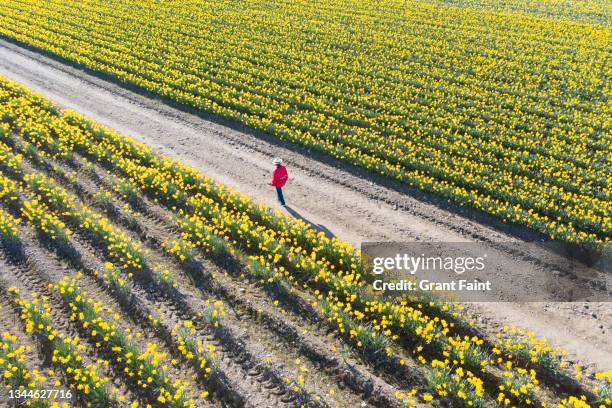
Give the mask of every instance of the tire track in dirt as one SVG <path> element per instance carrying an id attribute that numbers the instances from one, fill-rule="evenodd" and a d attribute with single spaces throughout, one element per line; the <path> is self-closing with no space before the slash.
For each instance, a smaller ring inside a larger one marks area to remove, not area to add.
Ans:
<path id="1" fill-rule="evenodd" d="M 445 209 L 443 204 L 400 186 L 383 187 L 328 162 L 315 160 L 300 154 L 305 152 L 261 135 L 254 136 L 177 110 L 31 52 L 2 41 L 0 45 L 0 72 L 106 125 L 127 133 L 148 144 L 267 204 L 274 205 L 270 189 L 267 185 L 270 157 L 283 156 L 289 164 L 293 177 L 286 193 L 295 213 L 343 239 L 356 243 L 369 240 L 474 241 L 479 252 L 503 256 L 511 267 L 498 273 L 499 287 L 514 288 L 512 280 L 521 269 L 538 271 L 529 278 L 539 293 L 547 293 L 545 286 L 552 271 L 550 254 L 543 250 L 537 250 L 532 254 L 524 254 L 504 242 L 516 242 L 517 238 L 489 226 L 501 227 L 504 231 L 513 230 L 485 217 L 472 219 L 467 212 L 458 214 Z M 492 303 L 472 305 L 470 309 L 478 313 L 479 324 L 492 334 L 505 324 L 515 324 L 569 350 L 572 356 L 586 364 L 595 363 L 601 368 L 612 366 L 612 345 L 606 338 L 612 328 L 612 308 L 609 303 L 563 305 L 549 302 L 534 303 Z M 554 270 L 564 271 L 564 266 L 553 262 Z M 585 313 L 586 306 L 592 307 L 593 313 Z"/>

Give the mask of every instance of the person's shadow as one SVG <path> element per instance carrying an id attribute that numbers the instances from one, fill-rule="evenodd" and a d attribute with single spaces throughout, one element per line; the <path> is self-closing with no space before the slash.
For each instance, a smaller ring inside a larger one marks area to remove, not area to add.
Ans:
<path id="1" fill-rule="evenodd" d="M 300 214 L 290 207 L 286 205 L 285 208 L 289 214 L 293 217 L 301 220 L 308 224 L 313 228 L 317 230 L 322 231 L 328 238 L 332 238 L 336 236 L 328 229 L 325 226 L 311 222 Z"/>

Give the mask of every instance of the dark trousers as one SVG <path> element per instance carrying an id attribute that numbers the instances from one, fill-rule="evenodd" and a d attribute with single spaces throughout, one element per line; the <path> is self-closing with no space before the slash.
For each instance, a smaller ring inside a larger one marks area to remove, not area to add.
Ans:
<path id="1" fill-rule="evenodd" d="M 284 196 L 283 195 L 282 188 L 278 187 L 275 187 L 276 189 L 278 200 L 280 203 L 280 204 L 284 206 L 285 204 Z"/>

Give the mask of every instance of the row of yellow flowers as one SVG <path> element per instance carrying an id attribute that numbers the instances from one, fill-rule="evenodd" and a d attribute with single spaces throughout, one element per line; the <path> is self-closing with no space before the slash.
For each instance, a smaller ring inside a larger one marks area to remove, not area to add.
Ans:
<path id="1" fill-rule="evenodd" d="M 0 367 L 2 372 L 1 377 L 6 385 L 6 389 L 14 393 L 18 391 L 24 392 L 45 389 L 47 382 L 47 377 L 37 369 L 30 371 L 26 365 L 26 359 L 33 351 L 30 346 L 25 346 L 18 343 L 17 336 L 13 335 L 10 331 L 5 331 L 0 340 Z M 46 399 L 42 399 L 34 397 L 27 399 L 27 406 L 38 408 L 49 408 L 52 404 Z M 61 382 L 52 385 L 57 389 L 62 385 Z"/>
<path id="2" fill-rule="evenodd" d="M 61 245 L 67 245 L 70 234 L 72 233 L 58 217 L 49 213 L 46 205 L 35 199 L 33 200 L 24 200 L 19 207 L 21 215 L 37 229 L 41 233 L 51 240 Z M 14 247 L 18 242 L 17 227 L 21 220 L 3 211 L 0 214 L 1 225 L 0 230 L 4 244 L 10 247 Z M 3 190 L 0 193 L 0 202 L 8 206 L 13 206 L 18 205 L 20 187 L 16 182 L 0 173 L 0 186 Z"/>
<path id="3" fill-rule="evenodd" d="M 11 215 L 0 209 L 0 242 L 6 247 L 13 247 L 19 242 L 18 233 L 17 227 L 21 220 L 13 218 Z"/>

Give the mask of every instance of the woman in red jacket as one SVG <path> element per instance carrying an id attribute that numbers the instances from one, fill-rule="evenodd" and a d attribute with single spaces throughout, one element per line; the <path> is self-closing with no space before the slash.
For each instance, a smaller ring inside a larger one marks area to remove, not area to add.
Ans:
<path id="1" fill-rule="evenodd" d="M 281 205 L 286 206 L 282 190 L 288 179 L 288 174 L 286 168 L 282 163 L 283 163 L 282 159 L 278 158 L 274 158 L 272 162 L 276 167 L 272 175 L 272 180 L 271 185 L 276 188 L 278 200 Z"/>

